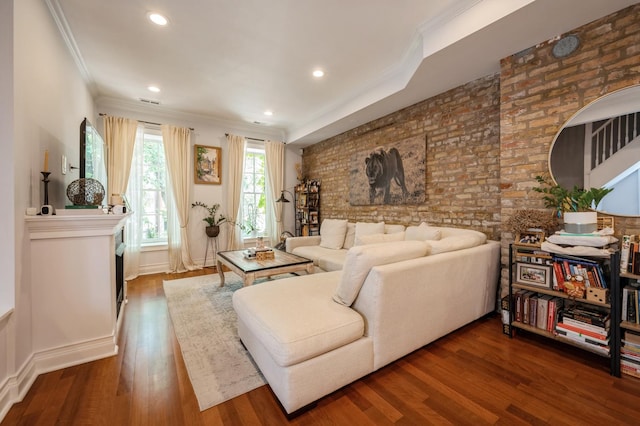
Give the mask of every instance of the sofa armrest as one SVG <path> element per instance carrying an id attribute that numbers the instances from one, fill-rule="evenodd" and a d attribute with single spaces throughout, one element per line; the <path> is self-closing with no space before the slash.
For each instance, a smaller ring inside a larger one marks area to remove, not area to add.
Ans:
<path id="1" fill-rule="evenodd" d="M 286 252 L 291 253 L 295 248 L 303 246 L 308 246 L 319 245 L 321 240 L 319 236 L 302 236 L 300 237 L 290 237 L 286 239 Z"/>

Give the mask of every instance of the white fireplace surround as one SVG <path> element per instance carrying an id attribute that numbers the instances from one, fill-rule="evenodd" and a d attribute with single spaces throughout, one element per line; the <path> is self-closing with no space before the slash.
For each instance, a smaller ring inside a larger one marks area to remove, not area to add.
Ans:
<path id="1" fill-rule="evenodd" d="M 115 250 L 116 236 L 123 228 L 126 220 L 131 214 L 118 215 L 93 213 L 73 213 L 65 211 L 53 216 L 25 216 L 25 222 L 29 237 L 29 268 L 24 272 L 30 274 L 32 301 L 32 355 L 19 369 L 15 376 L 9 378 L 0 389 L 0 408 L 22 399 L 38 375 L 63 368 L 115 355 L 118 351 L 117 340 L 126 301 L 126 281 L 124 285 L 124 302 L 120 308 L 120 316 L 116 312 L 116 279 Z M 11 321 L 10 314 L 6 320 Z"/>

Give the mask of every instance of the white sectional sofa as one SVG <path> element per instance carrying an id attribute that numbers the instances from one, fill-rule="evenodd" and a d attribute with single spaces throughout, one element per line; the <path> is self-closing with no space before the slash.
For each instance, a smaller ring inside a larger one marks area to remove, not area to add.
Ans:
<path id="1" fill-rule="evenodd" d="M 392 241 L 377 232 L 350 248 L 329 248 L 321 246 L 318 238 L 312 237 L 305 241 L 318 240 L 317 244 L 287 245 L 295 254 L 298 248 L 315 246 L 316 262 L 320 267 L 332 265 L 336 267 L 341 259 L 342 269 L 327 272 L 276 280 L 240 289 L 233 294 L 233 306 L 237 313 L 239 335 L 287 413 L 291 413 L 486 314 L 496 309 L 500 264 L 500 245 L 476 231 L 423 226 L 409 227 Z M 434 239 L 411 238 L 430 234 Z M 338 247 L 337 237 L 333 247 Z M 328 238 L 323 245 L 328 246 Z"/>

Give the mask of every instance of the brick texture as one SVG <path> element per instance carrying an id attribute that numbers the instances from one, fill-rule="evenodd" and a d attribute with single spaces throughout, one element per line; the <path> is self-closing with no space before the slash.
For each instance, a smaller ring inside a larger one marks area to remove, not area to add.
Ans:
<path id="1" fill-rule="evenodd" d="M 500 231 L 499 172 L 499 76 L 492 75 L 467 84 L 304 149 L 303 167 L 306 177 L 321 180 L 321 218 L 346 218 L 353 221 L 384 221 L 388 223 L 417 224 L 423 221 L 436 225 L 472 228 L 486 233 L 490 238 L 498 239 Z M 349 202 L 349 162 L 352 154 L 363 150 L 368 151 L 391 142 L 424 135 L 426 139 L 426 202 L 418 205 L 387 205 L 351 206 Z"/>

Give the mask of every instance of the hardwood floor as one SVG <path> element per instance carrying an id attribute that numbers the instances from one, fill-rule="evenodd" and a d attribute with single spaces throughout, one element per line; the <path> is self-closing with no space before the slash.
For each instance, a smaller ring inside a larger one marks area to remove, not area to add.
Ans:
<path id="1" fill-rule="evenodd" d="M 1 425 L 282 425 L 333 425 L 504 424 L 607 425 L 640 424 L 640 379 L 610 377 L 606 359 L 533 335 L 521 333 L 514 340 L 502 335 L 500 321 L 497 315 L 477 321 L 320 400 L 317 406 L 288 422 L 267 385 L 200 413 L 185 367 L 168 312 L 162 285 L 163 280 L 214 272 L 209 269 L 181 275 L 160 274 L 142 277 L 129 282 L 129 299 L 119 340 L 119 354 L 109 358 L 64 369 L 39 376 L 23 401 L 13 406 Z"/>

